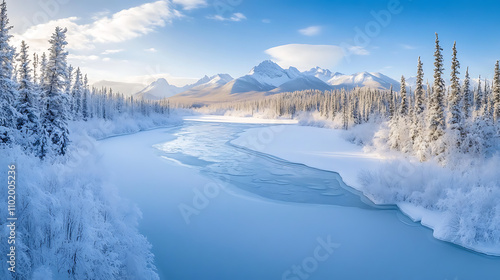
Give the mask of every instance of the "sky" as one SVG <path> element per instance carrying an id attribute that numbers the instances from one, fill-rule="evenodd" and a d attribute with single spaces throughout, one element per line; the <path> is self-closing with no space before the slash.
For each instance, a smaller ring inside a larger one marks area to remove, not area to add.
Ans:
<path id="1" fill-rule="evenodd" d="M 68 40 L 69 62 L 87 73 L 91 82 L 106 80 L 146 84 L 161 77 L 178 86 L 193 82 L 201 77 L 224 73 L 240 78 L 265 59 L 271 59 L 283 67 L 293 66 L 303 71 L 316 66 L 347 74 L 365 71 L 380 72 L 398 80 L 403 75 L 407 77 L 415 76 L 418 57 L 422 57 L 426 79 L 432 80 L 435 33 L 439 33 L 447 70 L 451 61 L 451 48 L 456 40 L 462 75 L 468 66 L 472 77 L 492 77 L 495 61 L 500 59 L 499 15 L 500 2 L 492 1 L 366 0 L 307 0 L 162 0 L 158 1 L 150 0 L 7 0 L 10 23 L 14 26 L 12 44 L 17 47 L 24 39 L 32 51 L 39 53 L 48 50 L 48 40 L 57 25 L 68 28 Z"/>

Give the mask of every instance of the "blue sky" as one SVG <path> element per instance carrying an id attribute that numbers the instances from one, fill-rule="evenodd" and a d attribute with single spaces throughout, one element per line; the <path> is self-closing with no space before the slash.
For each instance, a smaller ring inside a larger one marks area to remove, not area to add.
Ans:
<path id="1" fill-rule="evenodd" d="M 25 39 L 34 51 L 40 52 L 47 48 L 46 40 L 56 25 L 67 26 L 71 64 L 82 67 L 93 82 L 104 79 L 145 83 L 159 77 L 165 77 L 171 82 L 179 85 L 206 75 L 228 73 L 235 77 L 242 76 L 262 60 L 272 59 L 285 68 L 292 65 L 302 70 L 316 65 L 337 72 L 348 74 L 362 71 L 381 72 L 398 80 L 403 73 L 407 77 L 415 75 L 417 58 L 421 55 L 427 79 L 432 80 L 434 33 L 438 32 L 444 49 L 446 67 L 450 63 L 451 47 L 456 39 L 463 73 L 468 65 L 472 76 L 492 77 L 494 62 L 500 58 L 500 36 L 496 35 L 500 21 L 498 14 L 500 4 L 495 1 L 437 1 L 417 0 L 327 1 L 311 0 L 307 1 L 237 0 L 101 1 L 51 0 L 7 0 L 10 18 L 15 36 L 13 44 Z"/>

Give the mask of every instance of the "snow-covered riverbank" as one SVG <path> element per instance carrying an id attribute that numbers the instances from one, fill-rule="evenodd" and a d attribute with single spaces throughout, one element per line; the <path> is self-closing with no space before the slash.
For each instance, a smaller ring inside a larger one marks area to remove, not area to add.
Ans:
<path id="1" fill-rule="evenodd" d="M 410 160 L 364 151 L 363 147 L 347 142 L 345 131 L 293 125 L 293 126 L 254 128 L 242 133 L 239 138 L 232 141 L 233 144 L 268 154 L 290 161 L 304 164 L 316 168 L 338 172 L 347 184 L 361 191 L 368 197 L 378 203 L 389 201 L 395 201 L 400 209 L 415 221 L 419 221 L 424 225 L 433 229 L 435 238 L 455 243 L 476 251 L 492 255 L 500 255 L 500 245 L 495 241 L 498 237 L 498 232 L 492 229 L 490 242 L 479 241 L 470 236 L 482 226 L 486 218 L 477 217 L 477 211 L 472 210 L 468 212 L 452 207 L 456 202 L 452 196 L 455 190 L 452 185 L 448 186 L 438 185 L 433 189 L 427 187 L 429 180 L 437 180 L 444 181 L 448 177 L 453 178 L 454 174 L 451 170 L 437 166 L 431 163 L 417 163 Z M 461 228 L 453 227 L 457 216 L 464 220 Z M 472 208 L 463 203 L 463 210 Z M 371 178 L 382 182 L 368 182 Z M 435 201 L 442 205 L 432 205 Z M 492 207 L 493 212 L 499 207 Z M 496 198 L 496 192 L 491 194 Z M 449 184 L 454 183 L 450 178 Z M 414 199 L 417 194 L 419 199 Z M 476 208 L 489 206 L 485 205 Z"/>

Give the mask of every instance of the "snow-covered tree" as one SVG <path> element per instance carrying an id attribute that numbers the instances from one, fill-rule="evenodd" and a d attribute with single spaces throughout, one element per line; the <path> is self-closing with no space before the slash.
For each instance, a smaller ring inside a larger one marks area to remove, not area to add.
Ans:
<path id="1" fill-rule="evenodd" d="M 493 97 L 492 95 L 493 101 L 493 118 L 495 123 L 497 123 L 500 119 L 500 70 L 499 61 L 497 61 L 495 65 L 495 69 L 493 83 Z"/>
<path id="2" fill-rule="evenodd" d="M 425 122 L 424 117 L 424 113 L 426 102 L 426 96 L 423 85 L 424 74 L 423 69 L 423 64 L 420 57 L 418 58 L 416 83 L 415 98 L 414 107 L 412 119 L 412 125 L 410 131 L 411 140 L 413 141 L 413 150 L 418 158 L 422 161 L 426 159 L 426 144 L 424 136 L 424 128 Z"/>
<path id="3" fill-rule="evenodd" d="M 44 135 L 42 141 L 42 158 L 48 154 L 65 155 L 69 143 L 68 134 L 68 99 L 65 94 L 67 75 L 67 53 L 64 47 L 67 45 L 66 38 L 67 29 L 56 27 L 55 31 L 49 41 L 51 45 L 45 78 L 45 83 L 43 86 L 43 103 L 42 125 Z"/>
<path id="4" fill-rule="evenodd" d="M 424 75 L 423 68 L 423 64 L 421 61 L 420 57 L 418 58 L 417 75 L 416 81 L 415 98 L 415 107 L 414 109 L 416 114 L 418 115 L 422 114 L 425 108 L 425 94 L 423 86 L 423 81 Z"/>
<path id="5" fill-rule="evenodd" d="M 81 68 L 77 68 L 75 75 L 75 81 L 71 92 L 73 103 L 73 108 L 72 112 L 74 121 L 75 120 L 81 120 L 82 118 L 82 98 L 84 94 L 84 90 L 82 82 L 82 75 L 80 69 Z"/>
<path id="6" fill-rule="evenodd" d="M 39 130 L 39 120 L 38 95 L 31 76 L 30 59 L 29 61 L 28 47 L 24 41 L 22 41 L 20 52 L 18 57 L 19 69 L 18 67 L 19 89 L 19 99 L 16 104 L 17 111 L 19 112 L 19 116 L 17 119 L 17 128 L 20 132 L 20 136 L 19 143 L 27 150 L 34 153 L 39 157 L 39 149 L 40 143 L 37 134 Z"/>
<path id="7" fill-rule="evenodd" d="M 89 104 L 90 94 L 87 75 L 85 75 L 83 85 L 82 101 L 81 106 L 82 119 L 85 121 L 87 121 L 90 116 L 89 109 Z"/>
<path id="8" fill-rule="evenodd" d="M 433 156 L 438 156 L 444 153 L 446 148 L 443 139 L 442 139 L 445 132 L 444 103 L 445 83 L 442 77 L 444 69 L 443 66 L 443 62 L 442 49 L 439 43 L 438 35 L 436 32 L 435 51 L 434 55 L 435 59 L 434 66 L 435 66 L 434 73 L 434 81 L 432 93 L 430 97 L 428 110 L 428 138 L 431 145 L 431 152 Z"/>
<path id="9" fill-rule="evenodd" d="M 477 116 L 481 114 L 481 110 L 483 109 L 483 100 L 484 98 L 481 83 L 481 76 L 479 76 L 478 81 L 478 86 L 475 92 L 475 108 L 474 106 L 475 111 L 475 115 Z"/>
<path id="10" fill-rule="evenodd" d="M 40 72 L 39 79 L 39 83 L 40 87 L 43 87 L 44 84 L 45 86 L 47 74 L 47 65 L 48 67 L 47 57 L 45 53 L 46 52 L 44 52 L 41 57 L 41 59 L 39 63 L 39 68 Z"/>
<path id="11" fill-rule="evenodd" d="M 463 104 L 462 105 L 463 119 L 466 120 L 471 116 L 472 108 L 472 107 L 474 103 L 473 95 L 470 89 L 470 83 L 469 68 L 467 67 L 464 81 L 462 87 Z"/>
<path id="12" fill-rule="evenodd" d="M 15 50 L 9 43 L 12 36 L 8 32 L 13 28 L 9 24 L 9 20 L 7 14 L 7 7 L 4 0 L 0 5 L 0 145 L 10 145 L 15 141 L 16 123 L 18 114 L 14 106 L 17 96 L 17 87 L 16 83 L 13 79 L 14 69 L 13 63 L 15 54 Z"/>
<path id="13" fill-rule="evenodd" d="M 403 116 L 407 116 L 408 114 L 408 101 L 406 87 L 406 83 L 405 78 L 403 75 L 401 78 L 401 85 L 400 92 L 401 96 L 400 115 Z"/>
<path id="14" fill-rule="evenodd" d="M 38 83 L 38 74 L 39 58 L 37 54 L 35 53 L 33 53 L 33 62 L 32 60 L 33 66 L 33 83 L 36 84 Z"/>
<path id="15" fill-rule="evenodd" d="M 391 118 L 395 116 L 395 113 L 396 111 L 394 99 L 393 87 L 391 84 L 389 92 L 389 101 L 388 99 L 389 105 L 389 115 Z"/>
<path id="16" fill-rule="evenodd" d="M 453 52 L 451 68 L 451 81 L 450 92 L 448 96 L 448 111 L 449 115 L 448 120 L 448 126 L 451 131 L 450 140 L 455 143 L 449 143 L 457 147 L 461 145 L 461 137 L 463 124 L 462 121 L 462 108 L 461 103 L 462 103 L 460 91 L 460 83 L 458 75 L 460 74 L 459 70 L 460 66 L 457 56 L 456 41 L 453 46 Z"/>

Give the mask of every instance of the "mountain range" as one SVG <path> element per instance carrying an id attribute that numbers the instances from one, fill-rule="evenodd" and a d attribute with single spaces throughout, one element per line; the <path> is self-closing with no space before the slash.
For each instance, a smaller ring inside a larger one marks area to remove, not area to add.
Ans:
<path id="1" fill-rule="evenodd" d="M 283 68 L 272 61 L 266 60 L 251 69 L 247 75 L 234 79 L 229 74 L 218 74 L 210 77 L 205 76 L 193 84 L 180 87 L 169 84 L 167 80 L 162 78 L 155 81 L 140 91 L 134 94 L 134 97 L 155 100 L 166 98 L 176 102 L 205 103 L 247 99 L 251 99 L 278 93 L 308 90 L 318 90 L 323 91 L 343 88 L 348 89 L 368 87 L 383 90 L 389 89 L 392 85 L 395 89 L 399 89 L 399 82 L 380 73 L 363 72 L 350 75 L 343 74 L 318 67 L 302 72 L 295 67 Z"/>

